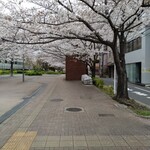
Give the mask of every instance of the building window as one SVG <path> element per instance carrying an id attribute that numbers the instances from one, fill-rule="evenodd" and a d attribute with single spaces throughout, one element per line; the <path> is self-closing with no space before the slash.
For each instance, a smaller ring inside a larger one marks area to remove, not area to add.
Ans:
<path id="1" fill-rule="evenodd" d="M 126 52 L 130 52 L 136 50 L 141 49 L 141 45 L 142 47 L 141 42 L 141 37 L 139 37 L 129 42 L 127 42 L 126 47 Z"/>
<path id="2" fill-rule="evenodd" d="M 133 42 L 131 41 L 132 42 L 128 42 L 128 52 L 131 52 L 133 48 Z"/>
<path id="3" fill-rule="evenodd" d="M 141 42 L 142 44 L 141 37 L 138 37 L 137 40 L 137 49 L 141 49 L 142 45 Z"/>

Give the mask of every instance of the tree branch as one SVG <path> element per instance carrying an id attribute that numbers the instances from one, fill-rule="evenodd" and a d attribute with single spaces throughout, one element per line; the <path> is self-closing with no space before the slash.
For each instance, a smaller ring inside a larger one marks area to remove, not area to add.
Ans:
<path id="1" fill-rule="evenodd" d="M 113 23 L 110 18 L 111 17 L 107 15 L 107 14 L 99 12 L 92 6 L 86 1 L 84 0 L 79 0 L 85 4 L 90 8 L 91 8 L 92 11 L 101 16 L 107 20 L 111 28 L 114 29 L 115 27 Z"/>
<path id="2" fill-rule="evenodd" d="M 132 29 L 137 27 L 141 25 L 143 23 L 141 22 L 127 29 L 125 29 L 125 31 L 129 31 L 132 30 Z"/>
<path id="3" fill-rule="evenodd" d="M 36 35 L 47 34 L 46 32 L 41 32 L 35 31 L 37 32 L 33 31 L 32 31 L 28 29 L 22 27 L 18 27 L 18 29 L 23 29 L 21 30 L 27 31 L 31 33 Z"/>
<path id="4" fill-rule="evenodd" d="M 100 42 L 101 43 L 107 45 L 111 47 L 112 45 L 113 44 L 109 41 L 102 40 L 104 39 L 99 35 L 98 31 L 97 33 L 96 31 L 88 22 L 83 19 L 79 17 L 77 17 L 81 23 L 82 21 L 86 27 L 95 34 L 98 39 Z"/>
<path id="5" fill-rule="evenodd" d="M 60 23 L 53 23 L 41 22 L 37 22 L 40 24 L 44 24 L 52 26 L 59 26 L 72 23 L 77 22 L 77 20 L 72 20 L 74 21 L 68 21 Z"/>
<path id="6" fill-rule="evenodd" d="M 140 7 L 134 12 L 136 13 L 134 13 L 127 18 L 123 23 L 123 25 L 128 21 L 134 16 L 137 14 L 140 8 Z"/>
<path id="7" fill-rule="evenodd" d="M 57 0 L 58 3 L 70 12 L 73 13 L 73 10 L 72 10 L 65 5 L 59 0 Z"/>

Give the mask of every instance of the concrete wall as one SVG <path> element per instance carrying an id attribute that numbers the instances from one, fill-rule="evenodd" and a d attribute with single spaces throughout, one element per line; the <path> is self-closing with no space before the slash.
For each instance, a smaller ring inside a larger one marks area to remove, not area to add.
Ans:
<path id="1" fill-rule="evenodd" d="M 141 83 L 148 84 L 150 83 L 150 27 L 146 27 L 143 31 L 143 34 L 141 35 L 142 39 L 142 48 L 138 50 L 133 51 L 128 53 L 127 52 L 125 56 L 126 62 L 126 64 L 131 64 L 141 62 Z"/>
<path id="2" fill-rule="evenodd" d="M 143 35 L 144 46 L 145 52 L 145 65 L 142 70 L 143 82 L 144 83 L 148 83 L 149 85 L 150 81 L 150 27 L 146 27 L 144 32 Z"/>

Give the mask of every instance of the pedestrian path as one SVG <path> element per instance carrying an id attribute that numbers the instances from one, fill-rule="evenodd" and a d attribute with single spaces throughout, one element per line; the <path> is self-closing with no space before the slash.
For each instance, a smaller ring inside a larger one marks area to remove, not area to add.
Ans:
<path id="1" fill-rule="evenodd" d="M 25 98 L 28 96 L 32 95 L 32 93 L 38 89 L 41 85 L 41 84 L 37 82 L 33 82 L 31 81 L 32 77 L 27 77 L 26 76 L 24 84 L 22 81 L 22 76 L 20 76 L 16 75 L 12 77 L 4 75 L 3 78 L 0 75 L 0 117 L 10 110 L 18 104 L 19 104 L 24 101 L 24 97 Z"/>
<path id="2" fill-rule="evenodd" d="M 63 76 L 43 76 L 35 79 L 34 82 L 38 82 L 42 83 L 46 85 L 43 91 L 33 97 L 31 101 L 0 125 L 0 144 L 1 150 L 150 150 L 150 120 L 143 119 L 138 117 L 131 112 L 125 107 L 118 107 L 115 102 L 107 95 L 100 91 L 94 86 L 87 86 L 83 85 L 80 81 L 66 81 Z"/>
<path id="3" fill-rule="evenodd" d="M 37 134 L 37 132 L 29 131 L 25 132 L 15 132 L 12 136 L 3 147 L 2 150 L 10 149 L 21 150 L 26 150 L 32 147 L 31 149 L 42 149 L 55 148 L 59 149 L 63 148 L 70 149 L 96 149 L 94 148 L 101 149 L 106 149 L 104 148 L 111 149 L 143 149 L 143 147 L 149 149 L 150 145 L 149 140 L 150 137 L 148 136 L 95 136 L 97 135 L 89 136 L 36 136 Z"/>

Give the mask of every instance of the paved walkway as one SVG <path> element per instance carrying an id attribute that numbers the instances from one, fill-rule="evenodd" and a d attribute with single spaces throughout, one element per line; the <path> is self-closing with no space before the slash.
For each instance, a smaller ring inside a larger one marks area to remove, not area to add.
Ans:
<path id="1" fill-rule="evenodd" d="M 150 150 L 150 120 L 148 120 L 137 117 L 131 112 L 127 109 L 119 105 L 108 96 L 101 92 L 94 86 L 85 86 L 79 81 L 65 81 L 63 76 L 47 76 L 43 77 L 36 77 L 34 82 L 39 82 L 45 85 L 38 94 L 32 97 L 31 101 L 5 121 L 0 125 L 0 144 L 1 150 Z M 81 108 L 82 111 L 78 112 L 68 112 L 67 109 L 71 107 L 76 107 Z"/>
<path id="2" fill-rule="evenodd" d="M 14 77 L 10 77 L 10 76 L 6 75 L 4 76 L 0 76 L 0 116 L 1 116 L 12 108 L 24 100 L 22 99 L 28 96 L 32 95 L 33 92 L 41 86 L 41 83 L 37 82 L 32 82 L 33 78 L 31 77 L 27 77 L 26 76 L 24 84 L 22 81 L 22 76 L 20 75 L 14 75 Z"/>

